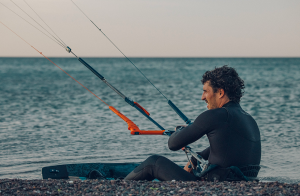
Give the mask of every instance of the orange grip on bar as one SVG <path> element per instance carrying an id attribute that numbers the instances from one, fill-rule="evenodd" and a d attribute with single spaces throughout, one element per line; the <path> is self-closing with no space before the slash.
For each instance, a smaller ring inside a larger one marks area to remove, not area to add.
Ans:
<path id="1" fill-rule="evenodd" d="M 119 116 L 122 119 L 128 124 L 128 130 L 130 130 L 132 135 L 164 135 L 162 134 L 166 131 L 164 130 L 140 130 L 139 127 L 128 118 L 113 107 L 111 106 L 109 106 L 109 109 Z"/>
<path id="2" fill-rule="evenodd" d="M 140 130 L 136 124 L 134 123 L 124 115 L 114 108 L 115 107 L 109 106 L 110 111 L 111 110 L 116 114 L 128 124 L 128 130 L 133 131 L 140 131 Z"/>
<path id="3" fill-rule="evenodd" d="M 150 116 L 150 113 L 140 105 L 136 102 L 133 103 L 142 110 L 149 116 Z"/>
<path id="4" fill-rule="evenodd" d="M 164 130 L 141 130 L 137 131 L 131 130 L 131 134 L 134 135 L 164 135 L 162 134 L 166 131 Z"/>

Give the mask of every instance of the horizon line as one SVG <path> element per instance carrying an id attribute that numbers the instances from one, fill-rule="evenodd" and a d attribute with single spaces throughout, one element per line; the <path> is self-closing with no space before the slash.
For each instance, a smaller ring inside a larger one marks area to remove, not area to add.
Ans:
<path id="1" fill-rule="evenodd" d="M 300 58 L 300 56 L 138 56 L 136 57 L 127 57 L 130 58 Z M 81 58 L 124 58 L 125 60 L 125 57 L 121 56 L 81 56 Z M 39 56 L 0 56 L 0 58 L 43 58 L 45 57 Z M 50 58 L 73 58 L 75 57 L 59 56 L 47 56 Z"/>

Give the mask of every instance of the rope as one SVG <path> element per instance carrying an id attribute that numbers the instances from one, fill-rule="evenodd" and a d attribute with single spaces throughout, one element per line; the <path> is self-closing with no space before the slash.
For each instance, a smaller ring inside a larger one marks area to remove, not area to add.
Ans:
<path id="1" fill-rule="evenodd" d="M 35 22 L 43 29 L 50 35 L 58 42 L 62 45 L 64 45 L 64 44 L 60 42 L 62 41 L 60 41 L 47 30 L 40 24 L 32 17 L 19 6 L 12 0 L 9 0 L 13 3 L 22 11 Z M 24 0 L 27 5 L 36 13 L 26 2 L 25 0 Z M 66 48 L 66 45 L 65 46 Z"/>
<path id="2" fill-rule="evenodd" d="M 41 52 L 37 49 L 34 47 L 24 39 L 11 29 L 3 23 L 0 20 L 1 25 L 2 24 L 7 28 L 21 39 L 35 50 L 39 53 L 45 58 L 61 70 L 70 77 L 83 87 L 87 90 L 97 98 L 101 101 L 108 106 L 109 106 L 108 104 L 101 99 L 86 87 L 77 80 L 74 78 L 64 70 L 52 61 Z"/>
<path id="3" fill-rule="evenodd" d="M 31 8 L 31 9 L 40 19 L 41 20 L 42 20 L 45 25 L 54 33 L 61 42 L 59 43 L 63 43 L 66 48 L 67 46 L 63 41 L 52 29 L 48 24 L 47 26 L 47 24 L 37 13 L 26 1 L 26 0 L 23 1 Z"/>
<path id="4" fill-rule="evenodd" d="M 58 44 L 62 47 L 65 48 L 61 43 L 56 41 L 48 35 L 46 34 L 31 23 L 15 12 L 11 9 L 9 8 L 1 2 L 0 1 L 1 4 L 15 14 L 25 21 L 39 31 L 45 35 L 53 41 Z"/>
<path id="5" fill-rule="evenodd" d="M 83 12 L 77 4 L 74 4 L 76 3 L 72 0 L 71 0 L 74 5 L 88 18 L 90 20 L 88 16 Z"/>

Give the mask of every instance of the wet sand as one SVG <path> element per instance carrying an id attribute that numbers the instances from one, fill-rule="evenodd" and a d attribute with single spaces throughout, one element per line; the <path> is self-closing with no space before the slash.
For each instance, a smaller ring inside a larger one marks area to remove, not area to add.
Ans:
<path id="1" fill-rule="evenodd" d="M 55 180 L 51 179 L 47 180 L 31 180 L 9 179 L 0 179 L 0 196 L 9 195 L 86 195 L 84 196 L 93 195 L 128 195 L 132 196 L 137 195 L 214 195 L 212 196 L 226 195 L 300 195 L 300 184 L 292 184 L 273 182 L 207 182 L 203 181 L 191 182 L 174 181 L 168 182 L 129 181 L 117 180 L 87 180 L 83 181 L 79 180 Z"/>

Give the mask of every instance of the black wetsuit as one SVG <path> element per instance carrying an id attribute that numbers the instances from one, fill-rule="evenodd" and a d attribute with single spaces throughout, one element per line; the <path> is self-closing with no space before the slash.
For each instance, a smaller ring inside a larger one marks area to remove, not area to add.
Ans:
<path id="1" fill-rule="evenodd" d="M 193 124 L 185 128 L 178 132 L 173 133 L 169 139 L 168 144 L 170 149 L 174 151 L 178 150 L 187 145 L 194 142 L 206 134 L 209 140 L 210 146 L 201 152 L 199 154 L 211 164 L 215 164 L 223 168 L 234 166 L 240 167 L 250 165 L 259 165 L 261 158 L 261 150 L 260 133 L 257 124 L 253 118 L 241 108 L 239 104 L 234 102 L 229 102 L 221 108 L 208 110 L 199 115 Z M 155 155 L 150 157 L 139 166 L 126 177 L 125 180 L 152 180 L 156 178 L 160 180 L 196 180 L 197 178 L 193 175 L 187 172 L 165 157 Z"/>

